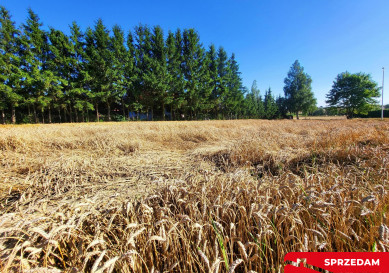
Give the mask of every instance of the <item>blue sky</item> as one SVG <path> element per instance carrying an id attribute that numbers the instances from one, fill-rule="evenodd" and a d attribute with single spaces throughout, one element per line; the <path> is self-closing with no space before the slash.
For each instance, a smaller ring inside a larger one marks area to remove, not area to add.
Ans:
<path id="1" fill-rule="evenodd" d="M 69 24 L 74 20 L 84 29 L 88 26 L 93 26 L 97 18 L 102 18 L 108 27 L 118 24 L 127 31 L 132 30 L 137 24 L 160 25 L 165 31 L 188 28 L 195 28 L 199 33 L 203 44 L 206 48 L 212 43 L 217 46 L 223 46 L 230 55 L 233 51 L 239 63 L 244 85 L 250 88 L 253 80 L 257 80 L 257 84 L 263 94 L 269 86 L 275 94 L 283 94 L 284 79 L 292 63 L 297 59 L 312 78 L 312 88 L 318 101 L 318 105 L 325 105 L 325 96 L 330 89 L 337 74 L 345 71 L 370 73 L 380 87 L 382 83 L 382 67 L 386 67 L 389 75 L 389 0 L 273 0 L 262 1 L 236 0 L 180 1 L 176 0 L 134 1 L 71 0 L 63 1 L 33 0 L 2 0 L 0 4 L 8 8 L 17 24 L 23 23 L 27 16 L 27 8 L 31 7 L 40 17 L 46 29 L 49 25 L 67 32 Z M 384 93 L 384 103 L 389 105 L 389 91 Z M 389 90 L 389 83 L 385 90 Z"/>

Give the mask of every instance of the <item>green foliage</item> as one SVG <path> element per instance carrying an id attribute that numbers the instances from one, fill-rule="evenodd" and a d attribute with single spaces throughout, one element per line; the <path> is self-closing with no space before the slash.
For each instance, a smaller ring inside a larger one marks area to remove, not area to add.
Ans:
<path id="1" fill-rule="evenodd" d="M 284 88 L 284 92 L 287 105 L 289 111 L 296 114 L 298 120 L 299 116 L 299 111 L 305 112 L 305 113 L 313 109 L 316 104 L 316 99 L 315 99 L 311 89 L 311 83 L 312 81 L 310 77 L 307 73 L 304 73 L 304 69 L 297 60 L 293 64 L 289 71 L 287 76 L 284 81 L 285 85 Z"/>
<path id="2" fill-rule="evenodd" d="M 122 104 L 122 108 L 135 111 L 139 110 L 135 105 L 139 104 L 138 99 L 135 95 L 135 83 L 137 79 L 136 69 L 135 64 L 136 59 L 135 56 L 135 49 L 134 44 L 133 37 L 131 32 L 129 32 L 127 38 L 126 45 L 127 43 L 127 49 L 126 56 L 123 62 L 124 66 L 124 81 L 125 93 L 122 98 L 121 102 Z"/>
<path id="3" fill-rule="evenodd" d="M 92 93 L 91 97 L 95 105 L 97 118 L 99 119 L 98 107 L 100 103 L 104 103 L 107 107 L 107 112 L 108 120 L 111 120 L 111 104 L 116 101 L 119 93 L 118 89 L 114 87 L 115 73 L 113 68 L 114 64 L 114 57 L 111 49 L 112 49 L 111 39 L 109 35 L 109 30 L 104 26 L 103 21 L 100 19 L 96 22 L 94 30 L 88 28 L 86 35 L 86 46 L 87 70 L 89 75 L 91 76 L 90 85 Z"/>
<path id="4" fill-rule="evenodd" d="M 277 113 L 277 117 L 280 118 L 286 118 L 288 113 L 287 104 L 286 99 L 283 97 L 279 96 L 276 100 L 277 108 L 278 112 Z"/>
<path id="5" fill-rule="evenodd" d="M 132 64 L 125 45 L 124 31 L 117 25 L 112 28 L 113 35 L 110 39 L 110 47 L 112 63 L 112 80 L 109 92 L 109 96 L 108 103 L 111 104 L 119 102 L 124 102 L 124 97 L 127 92 L 126 86 L 131 84 L 131 79 L 126 78 L 126 69 L 131 69 L 127 67 Z"/>
<path id="6" fill-rule="evenodd" d="M 363 114 L 361 113 L 353 115 L 356 117 L 363 118 L 381 118 L 381 110 L 374 110 L 372 111 L 367 112 L 369 113 Z M 387 109 L 385 109 L 383 113 L 384 117 L 387 118 L 389 117 L 389 110 Z"/>
<path id="7" fill-rule="evenodd" d="M 153 32 L 151 36 L 151 62 L 149 68 L 147 69 L 151 72 L 146 74 L 150 77 L 146 79 L 151 89 L 152 95 L 155 99 L 156 104 L 159 104 L 162 114 L 163 120 L 165 120 L 165 105 L 172 103 L 172 98 L 171 93 L 168 92 L 168 86 L 171 81 L 171 76 L 168 72 L 166 54 L 166 50 L 164 41 L 162 28 L 159 26 L 153 27 Z"/>
<path id="8" fill-rule="evenodd" d="M 236 119 L 240 115 L 242 115 L 242 109 L 244 101 L 244 98 L 242 90 L 242 80 L 240 76 L 239 66 L 233 53 L 228 61 L 227 88 L 228 92 L 225 96 L 225 108 L 228 114 L 232 118 L 234 115 Z"/>
<path id="9" fill-rule="evenodd" d="M 270 88 L 266 91 L 264 101 L 265 113 L 265 117 L 268 119 L 273 119 L 277 117 L 278 108 L 275 100 L 273 96 Z"/>
<path id="10" fill-rule="evenodd" d="M 256 80 L 254 80 L 251 88 L 250 93 L 247 94 L 245 100 L 245 107 L 246 111 L 245 114 L 250 118 L 265 118 L 265 110 L 263 102 L 260 94 L 260 90 L 258 89 Z"/>
<path id="11" fill-rule="evenodd" d="M 270 89 L 262 97 L 255 81 L 250 91 L 243 85 L 238 63 L 234 54 L 228 55 L 224 48 L 212 45 L 205 49 L 202 44 L 198 33 L 193 29 L 170 31 L 165 39 L 162 28 L 139 25 L 125 37 L 124 31 L 116 24 L 110 31 L 99 18 L 94 26 L 83 32 L 76 22 L 71 23 L 69 35 L 53 28 L 45 30 L 37 14 L 29 8 L 27 20 L 18 31 L 6 8 L 0 7 L 0 108 L 4 124 L 10 116 L 13 123 L 18 119 L 39 122 L 71 122 L 90 121 L 91 111 L 95 111 L 95 119 L 119 120 L 138 117 L 142 114 L 149 119 L 165 119 L 165 113 L 171 119 L 193 119 L 274 118 L 285 117 L 288 111 L 295 112 L 312 112 L 315 101 L 310 88 L 311 80 L 296 60 L 285 82 L 285 97 L 275 99 Z"/>
<path id="12" fill-rule="evenodd" d="M 208 66 L 208 74 L 209 78 L 208 85 L 211 91 L 209 99 L 209 103 L 211 104 L 212 112 L 214 114 L 216 114 L 219 110 L 221 101 L 220 101 L 219 82 L 220 82 L 218 72 L 218 63 L 216 50 L 214 45 L 212 44 L 209 48 L 209 49 L 206 53 L 207 62 Z"/>
<path id="13" fill-rule="evenodd" d="M 212 90 L 206 83 L 209 78 L 206 61 L 204 48 L 200 42 L 200 38 L 197 32 L 193 29 L 186 29 L 183 33 L 183 65 L 182 65 L 185 82 L 185 95 L 187 103 L 185 106 L 187 115 L 192 119 L 197 119 L 197 114 L 203 110 L 207 111 L 209 108 L 208 100 L 211 94 Z"/>
<path id="14" fill-rule="evenodd" d="M 51 91 L 51 84 L 55 85 L 56 78 L 53 73 L 49 68 L 47 62 L 49 47 L 47 33 L 42 30 L 42 24 L 37 14 L 36 14 L 29 8 L 27 22 L 23 26 L 23 34 L 21 37 L 21 48 L 20 55 L 24 78 L 23 83 L 24 103 L 33 107 L 35 121 L 39 123 L 39 119 L 36 110 L 40 110 L 43 113 L 46 107 L 50 104 L 51 98 L 46 94 Z M 42 115 L 42 121 L 44 121 L 44 116 Z"/>
<path id="15" fill-rule="evenodd" d="M 136 44 L 135 48 L 136 68 L 136 77 L 135 88 L 137 93 L 136 96 L 139 102 L 143 107 L 148 112 L 150 108 L 153 109 L 157 98 L 153 96 L 153 92 L 151 84 L 152 76 L 152 72 L 149 68 L 152 64 L 151 65 L 152 60 L 151 58 L 152 54 L 151 49 L 151 36 L 150 29 L 146 26 L 139 25 L 135 29 L 135 34 Z"/>
<path id="16" fill-rule="evenodd" d="M 171 120 L 177 115 L 177 111 L 183 109 L 186 101 L 184 92 L 185 88 L 185 83 L 184 76 L 182 68 L 183 60 L 183 43 L 181 31 L 178 29 L 174 35 L 173 32 L 169 32 L 166 42 L 167 68 L 168 74 L 170 75 L 169 79 L 168 90 L 168 95 L 170 99 L 170 106 Z"/>
<path id="17" fill-rule="evenodd" d="M 0 109 L 4 111 L 9 104 L 12 112 L 12 123 L 16 123 L 15 108 L 18 106 L 22 99 L 21 90 L 22 79 L 24 76 L 20 67 L 20 59 L 18 55 L 19 48 L 18 41 L 19 43 L 20 32 L 16 29 L 15 24 L 11 19 L 9 12 L 2 6 L 0 8 Z"/>
<path id="18" fill-rule="evenodd" d="M 312 115 L 315 116 L 323 116 L 327 115 L 327 112 L 325 108 L 321 107 L 318 108 L 314 110 L 316 111 L 313 111 Z"/>
<path id="19" fill-rule="evenodd" d="M 219 101 L 219 111 L 223 113 L 224 114 L 226 114 L 227 110 L 225 107 L 225 103 L 226 104 L 228 99 L 227 97 L 230 91 L 228 88 L 229 76 L 230 71 L 228 64 L 228 59 L 227 54 L 223 47 L 219 47 L 217 54 L 217 82 L 216 80 L 217 88 L 218 92 L 217 93 Z"/>
<path id="20" fill-rule="evenodd" d="M 330 106 L 345 109 L 347 115 L 350 119 L 356 114 L 367 114 L 373 108 L 376 101 L 374 98 L 379 97 L 380 93 L 380 89 L 374 81 L 372 80 L 370 75 L 361 73 L 352 74 L 348 72 L 344 72 L 337 75 L 336 79 L 333 84 L 332 88 L 327 95 L 326 103 Z"/>

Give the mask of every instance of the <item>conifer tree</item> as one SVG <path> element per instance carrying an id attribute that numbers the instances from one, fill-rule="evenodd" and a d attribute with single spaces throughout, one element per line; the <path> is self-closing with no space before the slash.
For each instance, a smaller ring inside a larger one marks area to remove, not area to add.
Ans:
<path id="1" fill-rule="evenodd" d="M 296 114 L 297 119 L 299 119 L 299 111 L 306 111 L 316 104 L 316 99 L 315 99 L 311 89 L 311 78 L 308 74 L 304 72 L 304 69 L 297 60 L 293 64 L 289 71 L 287 76 L 284 81 L 285 85 L 284 90 L 287 106 L 289 111 Z"/>
<path id="2" fill-rule="evenodd" d="M 204 78 L 207 77 L 206 72 L 206 65 L 204 65 L 205 60 L 205 55 L 198 33 L 193 29 L 185 29 L 183 35 L 183 67 L 186 83 L 186 94 L 187 106 L 186 104 L 187 111 L 191 119 L 196 119 L 199 111 L 208 99 L 210 94 L 209 90 L 204 83 L 205 83 Z"/>
<path id="3" fill-rule="evenodd" d="M 70 36 L 51 27 L 47 33 L 37 15 L 29 8 L 27 21 L 22 27 L 22 33 L 19 33 L 5 8 L 1 8 L 0 51 L 0 108 L 3 123 L 5 123 L 5 114 L 9 109 L 12 123 L 16 122 L 16 108 L 28 111 L 28 117 L 31 117 L 31 108 L 35 122 L 52 121 L 52 110 L 57 110 L 57 121 L 81 121 L 87 120 L 89 110 L 95 110 L 97 122 L 100 117 L 99 108 L 107 114 L 107 119 L 111 121 L 111 107 L 121 107 L 123 116 L 129 116 L 130 111 L 151 113 L 152 120 L 155 114 L 165 119 L 165 111 L 170 108 L 171 119 L 177 118 L 177 114 L 184 114 L 192 120 L 207 117 L 237 117 L 245 113 L 252 117 L 261 117 L 262 101 L 259 93 L 251 92 L 244 97 L 246 90 L 242 85 L 239 68 L 234 55 L 228 60 L 226 51 L 221 46 L 217 51 L 212 44 L 206 52 L 201 43 L 198 33 L 193 29 L 183 31 L 169 32 L 166 42 L 161 28 L 157 25 L 152 31 L 146 26 L 139 25 L 135 30 L 135 42 L 130 31 L 126 43 L 124 33 L 118 25 L 114 26 L 111 32 L 105 27 L 101 19 L 97 20 L 93 28 L 87 28 L 85 35 L 74 21 L 70 28 Z M 246 105 L 248 110 L 243 110 Z"/>
<path id="4" fill-rule="evenodd" d="M 265 116 L 268 119 L 272 119 L 276 118 L 277 114 L 278 111 L 276 102 L 272 94 L 271 88 L 269 87 L 270 88 L 266 91 L 264 100 Z"/>
<path id="5" fill-rule="evenodd" d="M 104 25 L 102 19 L 100 19 L 96 22 L 94 30 L 88 29 L 86 33 L 86 43 L 87 41 L 86 49 L 88 61 L 88 73 L 90 77 L 90 86 L 92 90 L 92 97 L 95 105 L 97 121 L 99 121 L 99 104 L 104 103 L 107 107 L 107 114 L 109 122 L 111 119 L 111 106 L 114 100 L 114 93 L 112 93 L 113 78 L 112 59 L 112 53 L 110 49 L 110 38 L 108 29 Z"/>
<path id="6" fill-rule="evenodd" d="M 20 59 L 18 55 L 18 41 L 20 33 L 16 28 L 15 24 L 12 20 L 8 10 L 1 6 L 0 9 L 0 108 L 2 112 L 2 123 L 5 124 L 5 110 L 9 104 L 11 111 L 11 121 L 14 125 L 16 122 L 16 108 L 22 100 L 21 91 L 21 80 L 24 76 L 20 68 Z"/>
<path id="7" fill-rule="evenodd" d="M 253 118 L 256 116 L 254 116 L 256 112 L 256 106 L 254 97 L 253 93 L 249 92 L 246 94 L 245 98 L 244 105 L 245 112 L 244 110 L 244 115 L 248 118 Z M 248 88 L 246 86 L 247 92 L 248 90 Z"/>
<path id="8" fill-rule="evenodd" d="M 135 35 L 136 43 L 135 47 L 136 63 L 136 76 L 137 74 L 135 89 L 137 90 L 136 95 L 140 103 L 143 107 L 139 110 L 146 110 L 148 116 L 151 109 L 151 119 L 153 119 L 153 111 L 157 100 L 153 93 L 152 87 L 150 81 L 152 78 L 152 72 L 149 68 L 151 67 L 152 58 L 151 45 L 151 33 L 149 27 L 140 25 L 135 28 Z"/>
<path id="9" fill-rule="evenodd" d="M 223 47 L 219 47 L 217 54 L 217 61 L 218 67 L 217 65 L 218 77 L 218 82 L 217 86 L 218 86 L 219 107 L 219 111 L 224 117 L 224 115 L 226 111 L 226 98 L 228 95 L 229 89 L 228 91 L 228 86 L 227 84 L 229 80 L 229 76 L 228 57 L 226 52 Z"/>
<path id="10" fill-rule="evenodd" d="M 227 110 L 231 118 L 234 114 L 236 119 L 240 111 L 243 103 L 244 97 L 242 91 L 242 81 L 240 75 L 238 63 L 236 61 L 233 53 L 228 61 L 227 90 L 228 90 L 225 101 Z"/>
<path id="11" fill-rule="evenodd" d="M 286 101 L 284 97 L 278 96 L 276 100 L 277 108 L 278 110 L 277 117 L 282 118 L 286 118 L 287 116 L 288 111 L 287 108 Z"/>
<path id="12" fill-rule="evenodd" d="M 265 117 L 265 113 L 264 106 L 261 95 L 260 94 L 260 90 L 258 89 L 256 80 L 254 80 L 249 94 L 246 97 L 246 109 L 247 107 L 246 114 L 251 118 L 263 118 Z"/>
<path id="13" fill-rule="evenodd" d="M 214 106 L 210 98 L 212 91 L 213 87 L 209 85 L 209 82 L 211 82 L 211 77 L 209 67 L 209 61 L 207 57 L 206 59 L 206 53 L 204 48 L 202 48 L 202 52 L 203 52 L 201 59 L 200 82 L 200 104 L 198 108 L 198 112 L 201 113 L 201 117 L 198 118 L 209 118 L 210 113 L 212 109 Z"/>
<path id="14" fill-rule="evenodd" d="M 69 39 L 63 32 L 55 29 L 51 28 L 48 36 L 50 43 L 49 48 L 49 52 L 47 62 L 47 66 L 49 70 L 53 73 L 57 81 L 54 86 L 57 88 L 52 88 L 50 93 L 46 95 L 50 97 L 49 112 L 49 121 L 51 124 L 51 103 L 59 112 L 59 117 L 61 121 L 60 109 L 61 105 L 64 106 L 64 103 L 69 104 L 70 112 L 71 114 L 71 110 L 74 105 L 74 98 L 68 95 L 73 91 L 71 84 L 73 72 L 72 65 L 74 53 L 74 48 Z M 69 102 L 64 98 L 65 94 L 68 96 Z M 72 117 L 70 114 L 70 121 L 72 121 Z"/>
<path id="15" fill-rule="evenodd" d="M 127 39 L 127 55 L 124 62 L 124 79 L 125 83 L 124 84 L 126 91 L 125 95 L 123 96 L 122 103 L 128 111 L 127 119 L 129 116 L 130 107 L 133 111 L 137 111 L 140 109 L 140 105 L 135 96 L 136 69 L 135 66 L 135 50 L 133 38 L 131 31 L 128 32 Z M 134 116 L 131 117 L 134 118 Z"/>
<path id="16" fill-rule="evenodd" d="M 171 99 L 170 106 L 170 114 L 172 120 L 176 118 L 176 111 L 180 110 L 185 102 L 184 93 L 184 85 L 185 87 L 184 76 L 181 68 L 182 62 L 182 38 L 181 31 L 178 29 L 175 34 L 169 31 L 168 37 L 166 41 L 167 65 L 167 69 L 170 76 L 170 82 L 168 85 L 168 89 L 169 95 Z"/>
<path id="17" fill-rule="evenodd" d="M 125 112 L 124 97 L 126 93 L 126 85 L 129 84 L 125 76 L 126 65 L 128 66 L 127 62 L 130 62 L 129 56 L 125 44 L 124 33 L 121 28 L 117 24 L 113 28 L 113 34 L 110 45 L 111 45 L 112 59 L 112 80 L 110 92 L 108 99 L 110 104 L 120 101 L 122 108 L 122 113 L 125 118 Z"/>
<path id="18" fill-rule="evenodd" d="M 162 113 L 162 117 L 165 121 L 165 106 L 171 103 L 172 99 L 171 94 L 167 92 L 170 79 L 170 74 L 168 74 L 167 64 L 166 51 L 162 28 L 159 26 L 153 27 L 153 32 L 151 36 L 151 57 L 152 57 L 149 69 L 151 70 L 151 73 L 147 73 L 146 75 L 151 77 L 147 79 L 149 83 L 154 100 L 160 107 Z M 153 116 L 153 110 L 152 112 L 152 118 Z"/>
<path id="19" fill-rule="evenodd" d="M 218 86 L 220 81 L 219 79 L 218 70 L 217 53 L 214 45 L 212 44 L 206 54 L 206 55 L 208 62 L 208 68 L 210 81 L 209 82 L 209 87 L 211 90 L 210 98 L 209 99 L 211 105 L 213 109 L 213 116 L 217 117 L 217 112 L 219 108 L 219 101 L 220 95 L 218 91 L 219 90 L 219 86 Z"/>
<path id="20" fill-rule="evenodd" d="M 75 104 L 75 108 L 79 111 L 81 111 L 83 121 L 89 121 L 89 110 L 95 110 L 92 101 L 92 93 L 90 88 L 88 84 L 91 80 L 87 70 L 87 57 L 85 49 L 86 44 L 85 37 L 77 23 L 73 22 L 70 28 L 71 33 L 70 40 L 72 44 L 73 50 L 73 55 L 71 60 L 72 68 L 72 77 L 71 82 L 72 90 L 69 90 L 69 95 L 71 96 L 75 95 L 76 99 Z"/>
<path id="21" fill-rule="evenodd" d="M 47 62 L 48 47 L 47 34 L 42 29 L 42 24 L 37 14 L 36 14 L 30 9 L 28 9 L 28 18 L 26 24 L 23 25 L 23 34 L 21 38 L 22 49 L 21 52 L 21 58 L 23 71 L 25 76 L 23 84 L 24 90 L 24 94 L 26 97 L 25 102 L 28 106 L 32 106 L 35 122 L 38 123 L 39 119 L 36 110 L 41 110 L 42 122 L 44 122 L 44 111 L 50 103 L 50 99 L 46 95 L 46 93 L 56 79 L 52 72 L 47 67 Z"/>
<path id="22" fill-rule="evenodd" d="M 184 52 L 183 35 L 180 29 L 177 29 L 175 33 L 176 54 L 176 58 L 179 65 L 179 68 L 178 77 L 175 82 L 177 83 L 177 90 L 175 100 L 177 107 L 177 109 L 180 109 L 180 112 L 183 112 L 187 103 L 186 97 L 185 94 L 185 88 L 186 84 L 184 72 Z"/>

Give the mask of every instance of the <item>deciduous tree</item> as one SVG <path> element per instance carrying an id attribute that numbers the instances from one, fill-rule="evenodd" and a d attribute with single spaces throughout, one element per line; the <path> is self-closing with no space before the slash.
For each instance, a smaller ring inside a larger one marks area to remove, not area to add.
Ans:
<path id="1" fill-rule="evenodd" d="M 343 108 L 346 112 L 348 118 L 352 118 L 354 114 L 359 113 L 364 114 L 368 112 L 370 106 L 376 102 L 375 97 L 379 97 L 380 93 L 379 92 L 380 88 L 376 85 L 378 84 L 372 80 L 369 74 L 360 73 L 352 74 L 348 72 L 344 72 L 337 75 L 336 79 L 333 84 L 332 88 L 327 95 L 326 103 L 330 106 Z"/>

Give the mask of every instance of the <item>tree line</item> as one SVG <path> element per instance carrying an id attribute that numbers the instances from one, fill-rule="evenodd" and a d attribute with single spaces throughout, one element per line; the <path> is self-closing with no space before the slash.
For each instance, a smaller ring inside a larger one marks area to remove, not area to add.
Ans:
<path id="1" fill-rule="evenodd" d="M 263 99 L 254 81 L 251 90 L 243 86 L 238 64 L 233 53 L 229 56 L 223 47 L 216 48 L 212 43 L 206 50 L 200 41 L 199 34 L 193 29 L 169 31 L 166 38 L 161 27 L 155 26 L 151 28 L 140 24 L 126 34 L 120 26 L 116 25 L 110 31 L 99 18 L 93 27 L 88 27 L 84 33 L 75 21 L 70 26 L 70 35 L 56 29 L 44 30 L 39 16 L 29 8 L 26 22 L 19 27 L 12 20 L 9 11 L 0 7 L 0 109 L 3 123 L 30 122 L 74 122 L 108 120 L 145 118 L 151 120 L 156 118 L 161 120 L 233 118 L 274 118 L 285 117 L 288 112 L 295 113 L 310 111 L 316 104 L 311 88 L 311 80 L 297 60 L 292 66 L 285 81 L 284 97 L 275 98 L 270 88 L 265 93 Z"/>

